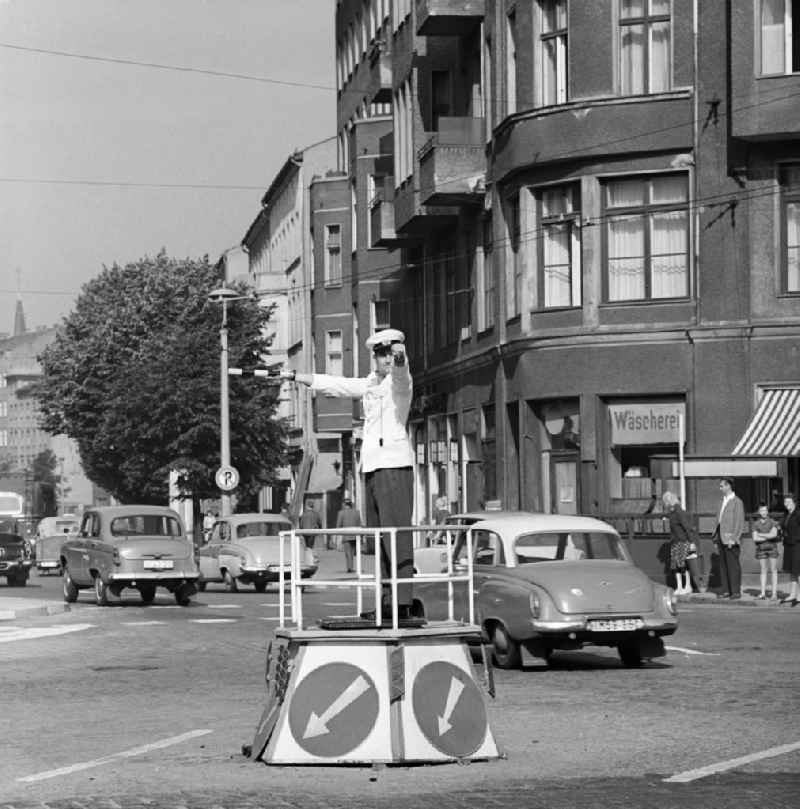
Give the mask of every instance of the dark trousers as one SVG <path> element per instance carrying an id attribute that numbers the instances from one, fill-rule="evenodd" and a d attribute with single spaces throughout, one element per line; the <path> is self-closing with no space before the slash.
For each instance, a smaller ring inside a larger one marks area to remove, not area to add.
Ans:
<path id="1" fill-rule="evenodd" d="M 411 467 L 379 469 L 365 474 L 365 504 L 367 527 L 406 527 L 411 525 L 413 505 L 413 472 Z M 410 579 L 413 575 L 413 534 L 408 531 L 397 533 L 396 543 L 397 577 Z M 381 538 L 380 560 L 382 577 L 391 577 L 391 546 L 389 534 L 384 534 Z M 412 584 L 398 585 L 398 606 L 410 606 L 412 602 Z"/>
<path id="2" fill-rule="evenodd" d="M 720 574 L 723 591 L 733 595 L 741 595 L 741 582 L 740 545 L 727 546 L 718 542 Z"/>

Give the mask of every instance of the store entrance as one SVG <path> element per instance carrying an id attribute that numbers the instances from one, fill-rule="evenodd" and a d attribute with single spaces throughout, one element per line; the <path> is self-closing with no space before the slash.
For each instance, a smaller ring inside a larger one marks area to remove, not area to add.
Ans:
<path id="1" fill-rule="evenodd" d="M 560 452 L 551 452 L 550 459 L 551 503 L 551 512 L 554 513 L 574 515 L 578 513 L 578 506 L 580 494 L 578 469 L 579 463 L 579 452 Z"/>

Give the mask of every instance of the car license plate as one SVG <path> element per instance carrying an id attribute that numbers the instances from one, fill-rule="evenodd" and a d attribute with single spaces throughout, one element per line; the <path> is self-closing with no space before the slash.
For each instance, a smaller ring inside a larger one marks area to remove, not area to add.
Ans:
<path id="1" fill-rule="evenodd" d="M 151 570 L 160 570 L 173 569 L 174 565 L 174 560 L 160 560 L 145 560 L 143 564 L 144 569 Z"/>
<path id="2" fill-rule="evenodd" d="M 587 627 L 591 631 L 601 632 L 630 631 L 637 630 L 643 628 L 644 624 L 643 620 L 639 618 L 628 618 L 624 619 L 612 619 L 590 620 Z"/>

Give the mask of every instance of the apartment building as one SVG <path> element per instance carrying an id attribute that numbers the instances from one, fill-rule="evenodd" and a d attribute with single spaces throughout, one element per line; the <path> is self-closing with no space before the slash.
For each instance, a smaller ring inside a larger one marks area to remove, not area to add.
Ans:
<path id="1" fill-rule="evenodd" d="M 796 114 L 800 83 L 798 15 L 789 0 L 761 0 L 732 4 L 679 0 L 400 0 L 373 2 L 340 0 L 336 11 L 339 147 L 350 183 L 355 255 L 391 245 L 393 287 L 385 293 L 388 321 L 407 332 L 416 390 L 410 429 L 417 450 L 417 518 L 429 516 L 434 498 L 445 493 L 454 509 L 498 499 L 508 508 L 603 514 L 644 512 L 666 487 L 676 489 L 681 472 L 690 509 L 715 512 L 718 476 L 732 476 L 750 508 L 773 491 L 800 488 L 800 118 Z M 391 93 L 391 131 L 381 132 L 381 165 L 371 174 L 358 171 L 353 137 L 384 104 Z M 364 302 L 353 299 L 354 314 L 365 322 Z"/>

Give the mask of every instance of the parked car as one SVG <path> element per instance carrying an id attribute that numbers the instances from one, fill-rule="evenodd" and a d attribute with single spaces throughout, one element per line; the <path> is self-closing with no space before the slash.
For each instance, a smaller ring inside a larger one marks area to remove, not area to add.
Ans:
<path id="1" fill-rule="evenodd" d="M 486 641 L 492 642 L 495 664 L 502 669 L 519 666 L 523 647 L 532 655 L 548 660 L 554 651 L 579 649 L 586 645 L 616 647 L 624 666 L 640 666 L 644 660 L 665 655 L 662 637 L 673 634 L 677 627 L 676 608 L 672 589 L 651 581 L 632 561 L 624 543 L 613 527 L 594 518 L 564 515 L 529 514 L 491 517 L 475 522 L 460 534 L 453 547 L 453 569 L 466 570 L 468 548 L 472 548 L 476 620 Z M 414 613 L 431 621 L 448 619 L 448 593 L 446 584 L 423 581 L 416 582 Z M 454 618 L 468 620 L 466 584 L 454 585 Z M 430 561 L 417 558 L 441 552 L 441 547 L 415 551 L 415 566 L 430 566 Z M 439 572 L 447 570 L 447 555 Z"/>
<path id="2" fill-rule="evenodd" d="M 278 581 L 280 568 L 280 557 L 279 532 L 292 530 L 292 523 L 282 515 L 261 513 L 241 513 L 218 519 L 213 525 L 209 541 L 198 552 L 198 561 L 200 572 L 199 589 L 204 590 L 208 582 L 224 582 L 229 592 L 236 592 L 240 585 L 254 585 L 257 592 L 264 592 L 268 583 Z M 303 578 L 313 576 L 318 566 L 317 557 L 306 546 L 303 538 L 299 537 L 301 553 L 301 574 Z M 285 575 L 289 576 L 290 548 L 288 540 L 284 545 Z"/>
<path id="3" fill-rule="evenodd" d="M 108 604 L 110 594 L 118 597 L 125 588 L 137 588 L 144 604 L 152 603 L 158 586 L 170 591 L 179 605 L 186 606 L 195 592 L 198 575 L 193 545 L 177 512 L 166 507 L 146 505 L 127 505 L 95 508 L 84 512 L 77 536 L 67 536 L 61 547 L 60 560 L 63 576 L 64 601 L 75 602 L 81 589 L 94 588 L 96 601 L 100 606 Z"/>
<path id="4" fill-rule="evenodd" d="M 68 514 L 61 517 L 45 517 L 39 523 L 36 533 L 35 557 L 36 567 L 40 574 L 55 572 L 61 574 L 60 556 L 61 552 L 61 547 L 67 536 L 76 535 L 79 529 L 79 523 L 76 517 Z"/>
<path id="5" fill-rule="evenodd" d="M 26 586 L 32 564 L 32 552 L 30 543 L 20 534 L 8 532 L 0 532 L 0 577 L 5 577 L 8 586 Z"/>

